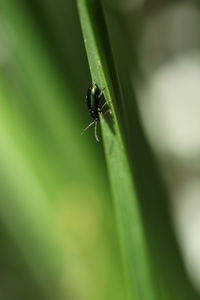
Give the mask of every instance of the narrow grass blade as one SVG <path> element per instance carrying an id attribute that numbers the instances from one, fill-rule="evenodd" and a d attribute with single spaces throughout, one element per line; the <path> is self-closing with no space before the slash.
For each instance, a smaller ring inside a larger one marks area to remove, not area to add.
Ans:
<path id="1" fill-rule="evenodd" d="M 115 112 L 118 95 L 119 90 L 114 73 L 111 53 L 108 44 L 107 34 L 101 6 L 99 1 L 77 0 L 78 7 L 83 34 L 91 73 L 92 77 L 92 81 L 97 83 L 100 88 L 105 88 L 105 99 L 111 101 L 111 108 L 112 114 L 109 119 L 101 118 L 102 131 L 108 168 L 115 206 L 121 246 L 125 280 L 127 286 L 128 298 L 138 300 L 146 300 L 161 299 L 159 294 L 152 267 L 139 207 L 138 199 L 136 193 L 133 179 L 120 128 L 119 116 Z"/>

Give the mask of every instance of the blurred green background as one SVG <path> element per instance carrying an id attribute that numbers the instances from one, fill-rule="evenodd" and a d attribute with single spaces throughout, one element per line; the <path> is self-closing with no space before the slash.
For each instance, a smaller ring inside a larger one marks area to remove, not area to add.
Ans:
<path id="1" fill-rule="evenodd" d="M 83 137 L 79 134 L 90 121 L 85 104 L 85 96 L 87 88 L 91 81 L 75 0 L 31 0 L 1 0 L 0 5 L 0 239 L 1 243 L 0 270 L 0 299 L 7 300 L 39 299 L 84 300 L 125 299 L 124 283 L 113 206 L 102 143 L 96 143 L 91 128 Z M 197 291 L 200 285 L 200 257 L 196 254 L 196 260 L 190 259 L 199 246 L 193 242 L 199 240 L 198 233 L 193 231 L 198 226 L 198 222 L 191 226 L 200 193 L 196 191 L 194 203 L 192 196 L 182 189 L 187 183 L 193 192 L 194 177 L 197 189 L 199 185 L 199 153 L 198 146 L 188 147 L 190 139 L 182 133 L 185 123 L 192 123 L 187 119 L 181 119 L 182 102 L 175 107 L 174 103 L 183 96 L 172 88 L 177 87 L 176 80 L 185 69 L 186 79 L 178 85 L 179 90 L 188 84 L 194 92 L 192 76 L 187 77 L 188 69 L 181 66 L 187 62 L 193 75 L 192 66 L 199 66 L 199 3 L 194 1 L 125 0 L 111 1 L 103 1 L 112 46 L 122 88 L 128 97 L 130 84 L 134 86 L 138 107 L 127 117 L 130 133 L 136 136 L 129 148 L 136 147 L 136 152 L 132 157 L 131 165 L 135 164 L 139 192 L 154 199 L 153 203 L 142 200 L 142 209 L 151 245 L 158 274 L 164 271 L 167 275 L 162 278 L 172 291 L 163 294 L 163 299 L 186 299 L 191 300 L 200 299 Z M 140 131 L 132 131 L 136 118 L 136 112 L 142 128 L 147 134 L 159 168 L 159 175 L 154 174 L 150 161 L 155 161 L 151 156 L 143 156 L 150 143 L 140 143 Z M 152 179 L 159 177 L 161 172 L 168 190 L 163 198 L 154 192 L 161 189 L 162 183 Z M 171 111 L 165 105 L 172 99 L 171 110 L 177 112 L 174 117 L 177 123 L 173 123 L 169 117 Z M 198 99 L 199 92 L 197 88 L 194 96 L 190 91 L 186 100 Z M 173 226 L 179 242 L 179 248 L 174 237 Z M 189 208 L 191 212 L 189 221 L 186 213 Z M 167 83 L 161 90 L 159 83 Z M 199 73 L 194 73 L 194 78 L 199 78 Z M 180 143 L 175 141 L 182 137 L 181 148 Z M 171 89 L 168 98 L 163 97 Z M 165 124 L 174 124 L 173 129 Z M 192 141 L 199 140 L 197 134 Z M 199 122 L 195 128 L 198 133 Z M 131 105 L 127 99 L 127 108 Z M 148 179 L 144 179 L 144 174 L 148 175 Z M 189 104 L 183 107 L 188 110 Z M 183 120 L 179 131 L 180 120 Z M 187 249 L 188 243 L 193 246 Z M 177 135 L 173 134 L 177 127 Z M 192 202 L 194 206 L 187 206 Z M 160 102 L 161 97 L 165 103 Z"/>

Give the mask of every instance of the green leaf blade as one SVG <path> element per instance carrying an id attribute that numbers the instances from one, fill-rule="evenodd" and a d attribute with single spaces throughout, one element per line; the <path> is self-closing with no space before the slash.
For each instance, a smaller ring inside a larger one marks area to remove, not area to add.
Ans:
<path id="1" fill-rule="evenodd" d="M 99 1 L 77 0 L 78 8 L 83 35 L 90 68 L 92 80 L 97 83 L 100 88 L 105 88 L 105 97 L 107 101 L 111 101 L 111 112 L 112 126 L 105 118 L 101 117 L 101 123 L 105 152 L 116 214 L 124 271 L 125 282 L 127 287 L 127 298 L 147 300 L 160 299 L 157 285 L 151 263 L 139 207 L 139 201 L 135 190 L 135 186 L 129 164 L 128 158 L 120 129 L 120 123 L 116 114 L 114 105 L 118 96 L 114 91 L 120 89 L 116 84 L 116 79 L 113 80 L 112 75 L 114 72 L 114 68 L 112 65 L 112 58 L 110 55 L 111 51 L 106 52 L 108 47 L 105 48 L 104 38 L 102 28 L 102 22 L 99 22 L 98 15 L 102 14 L 101 7 Z M 109 65 L 113 69 L 109 70 Z M 112 85 L 115 81 L 115 86 Z"/>

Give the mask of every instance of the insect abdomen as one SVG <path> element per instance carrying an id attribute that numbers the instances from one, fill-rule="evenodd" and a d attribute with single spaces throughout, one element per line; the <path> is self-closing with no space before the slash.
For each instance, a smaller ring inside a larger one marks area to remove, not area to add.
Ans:
<path id="1" fill-rule="evenodd" d="M 98 112 L 99 104 L 99 100 L 100 90 L 96 84 L 92 83 L 89 87 L 88 90 L 86 100 L 87 98 L 87 103 L 88 109 L 92 118 L 97 121 L 99 121 L 99 110 Z"/>

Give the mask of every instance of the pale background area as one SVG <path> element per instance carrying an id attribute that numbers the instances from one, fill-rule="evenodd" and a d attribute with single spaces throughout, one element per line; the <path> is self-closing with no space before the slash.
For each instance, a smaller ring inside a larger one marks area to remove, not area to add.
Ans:
<path id="1" fill-rule="evenodd" d="M 138 84 L 137 91 L 138 101 L 144 125 L 152 146 L 156 152 L 157 156 L 161 163 L 171 197 L 171 211 L 177 237 L 179 242 L 186 267 L 195 286 L 200 290 L 200 67 L 199 36 L 199 32 L 200 14 L 194 2 L 190 1 L 185 3 L 171 4 L 164 6 L 157 12 L 148 15 L 143 31 L 143 36 L 140 42 L 141 52 L 140 63 L 146 81 L 144 89 L 144 82 Z M 133 82 L 135 82 L 135 76 L 133 71 Z M 137 1 L 139 6 L 140 1 Z"/>

